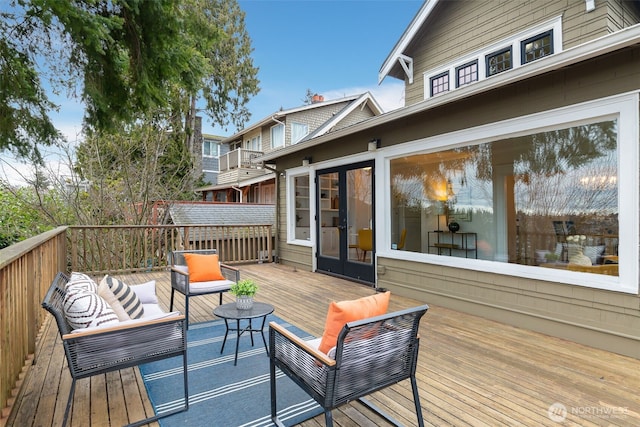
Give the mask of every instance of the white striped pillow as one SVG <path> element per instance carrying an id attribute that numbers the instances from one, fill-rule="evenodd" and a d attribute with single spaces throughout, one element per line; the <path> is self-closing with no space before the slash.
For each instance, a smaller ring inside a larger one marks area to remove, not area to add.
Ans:
<path id="1" fill-rule="evenodd" d="M 121 304 L 126 313 L 128 314 L 131 319 L 138 319 L 143 317 L 144 311 L 143 306 L 135 292 L 127 285 L 123 282 L 117 279 L 107 275 L 105 276 L 100 283 L 105 282 L 111 291 Z"/>
<path id="2" fill-rule="evenodd" d="M 65 316 L 71 327 L 75 329 L 96 326 L 102 326 L 119 323 L 119 319 L 103 298 L 97 294 L 89 291 L 77 288 L 71 288 L 66 293 L 64 303 Z"/>
<path id="3" fill-rule="evenodd" d="M 68 282 L 65 288 L 67 292 L 73 289 L 77 289 L 86 290 L 97 294 L 97 285 L 95 281 L 90 277 L 84 273 L 72 272 Z"/>

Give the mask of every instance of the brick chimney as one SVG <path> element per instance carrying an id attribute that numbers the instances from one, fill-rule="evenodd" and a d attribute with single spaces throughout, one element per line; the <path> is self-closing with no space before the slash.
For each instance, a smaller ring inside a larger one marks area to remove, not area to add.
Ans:
<path id="1" fill-rule="evenodd" d="M 316 94 L 314 94 L 312 98 L 312 103 L 324 102 L 324 96 Z"/>

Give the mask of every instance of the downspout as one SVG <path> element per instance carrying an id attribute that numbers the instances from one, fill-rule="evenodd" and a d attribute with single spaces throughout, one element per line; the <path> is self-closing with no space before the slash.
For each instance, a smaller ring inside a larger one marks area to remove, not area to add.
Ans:
<path id="1" fill-rule="evenodd" d="M 275 215 L 275 223 L 274 227 L 275 235 L 275 255 L 276 263 L 279 263 L 279 234 L 280 208 L 280 198 L 279 194 L 280 192 L 279 177 L 280 172 L 276 169 L 269 166 L 263 163 L 262 167 L 275 173 L 275 190 L 276 194 Z M 275 117 L 273 121 L 277 121 Z"/>

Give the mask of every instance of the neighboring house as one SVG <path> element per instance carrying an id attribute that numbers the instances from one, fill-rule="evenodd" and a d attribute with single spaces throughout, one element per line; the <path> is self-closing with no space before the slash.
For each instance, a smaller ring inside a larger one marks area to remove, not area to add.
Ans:
<path id="1" fill-rule="evenodd" d="M 272 205 L 225 203 L 195 202 L 184 202 L 175 201 L 164 204 L 168 209 L 169 222 L 176 225 L 184 226 L 189 232 L 189 236 L 181 236 L 184 240 L 188 241 L 188 247 L 199 247 L 216 248 L 220 240 L 230 239 L 238 236 L 224 230 L 225 227 L 236 226 L 271 225 L 272 241 L 275 235 L 275 211 Z M 203 235 L 200 227 L 187 227 L 194 225 L 211 225 L 217 228 L 218 232 L 207 231 Z M 247 252 L 254 246 L 250 243 L 245 242 L 243 247 Z M 261 259 L 266 259 L 266 252 L 254 255 Z M 232 253 L 232 249 L 227 248 Z"/>
<path id="2" fill-rule="evenodd" d="M 218 183 L 218 176 L 220 172 L 220 157 L 223 156 L 229 152 L 229 145 L 221 143 L 226 137 L 207 134 L 202 134 L 202 169 L 204 182 L 214 185 Z"/>
<path id="3" fill-rule="evenodd" d="M 379 78 L 397 78 L 405 81 L 405 107 L 371 119 L 264 155 L 257 160 L 274 165 L 282 192 L 277 205 L 280 226 L 277 250 L 281 263 L 356 279 L 425 302 L 460 310 L 640 358 L 639 236 L 640 32 L 640 2 L 614 0 L 456 1 L 427 0 L 381 66 Z"/>
<path id="4" fill-rule="evenodd" d="M 277 111 L 234 135 L 219 142 L 220 147 L 229 147 L 230 151 L 226 153 L 220 153 L 219 162 L 220 166 L 216 184 L 196 189 L 203 194 L 203 200 L 229 202 L 274 204 L 276 195 L 275 176 L 269 165 L 257 164 L 252 160 L 263 154 L 272 152 L 304 142 L 321 135 L 344 128 L 381 114 L 381 109 L 370 93 L 324 101 L 323 96 L 315 95 L 311 104 L 291 109 Z"/>

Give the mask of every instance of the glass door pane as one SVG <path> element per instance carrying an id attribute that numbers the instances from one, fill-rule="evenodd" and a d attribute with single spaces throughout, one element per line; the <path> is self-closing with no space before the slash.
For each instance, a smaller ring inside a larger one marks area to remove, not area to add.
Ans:
<path id="1" fill-rule="evenodd" d="M 372 184 L 372 167 L 368 166 L 362 168 L 346 170 L 346 185 L 348 245 L 348 261 L 359 262 L 372 264 L 373 260 L 373 207 Z"/>
<path id="2" fill-rule="evenodd" d="M 321 256 L 333 258 L 339 258 L 340 254 L 340 250 L 339 242 L 340 238 L 339 229 L 339 204 L 340 202 L 338 172 L 319 175 L 319 213 L 320 231 L 318 237 L 318 247 Z"/>

